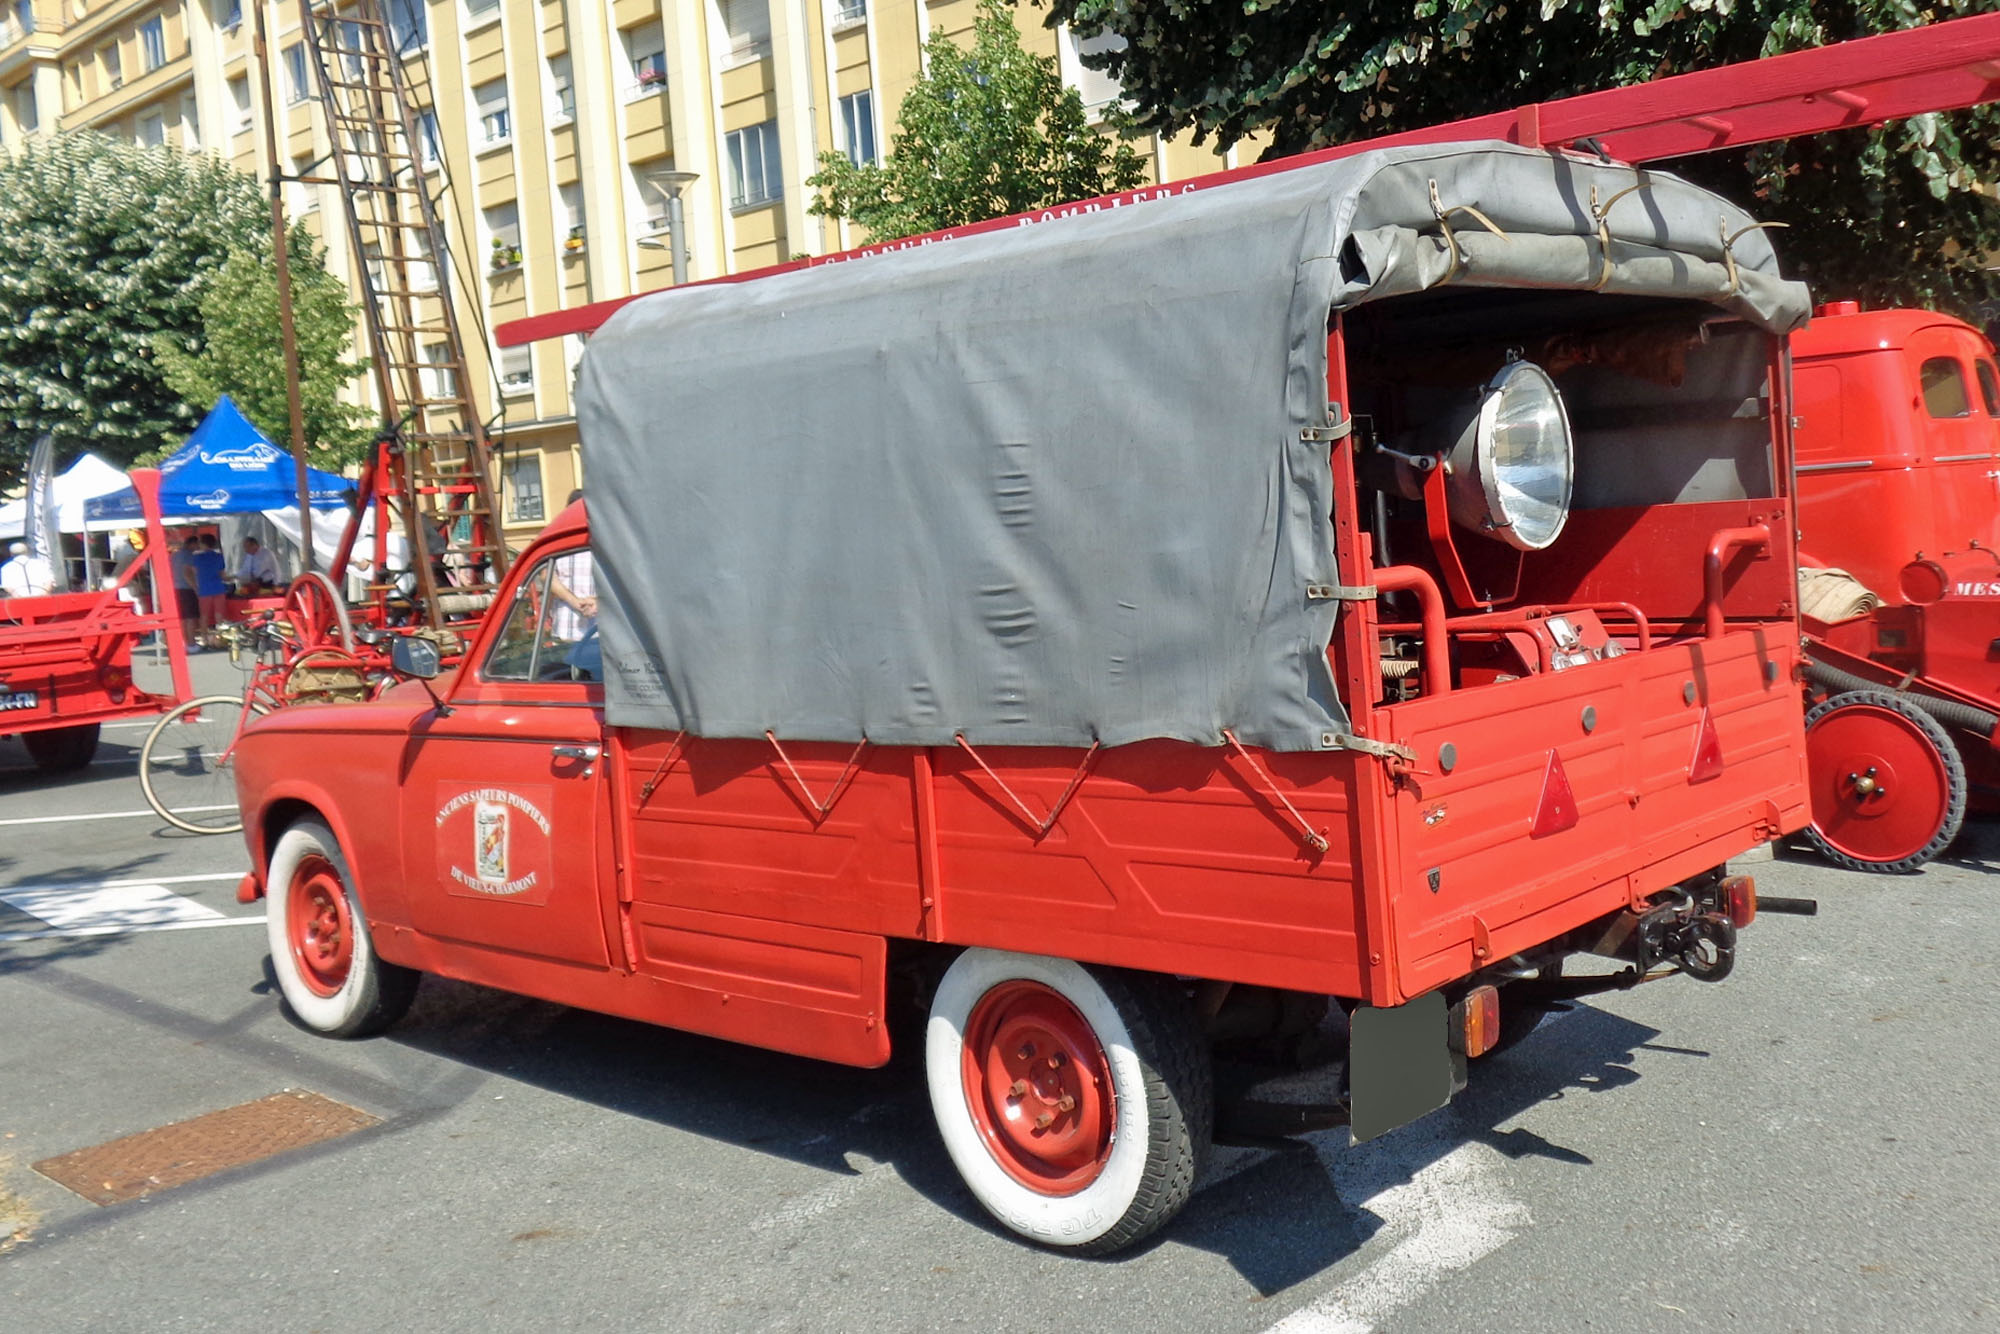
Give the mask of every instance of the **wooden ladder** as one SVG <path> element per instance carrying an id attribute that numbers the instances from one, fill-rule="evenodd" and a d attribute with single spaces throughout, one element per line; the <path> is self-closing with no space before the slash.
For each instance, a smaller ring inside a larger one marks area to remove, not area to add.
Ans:
<path id="1" fill-rule="evenodd" d="M 463 337 L 454 304 L 446 241 L 424 160 L 407 71 L 378 0 L 361 0 L 342 8 L 299 0 L 316 95 L 327 125 L 352 252 L 358 261 L 373 372 L 384 424 L 379 443 L 407 539 L 423 613 L 435 630 L 476 621 L 491 604 L 508 563 L 490 468 L 491 447 L 472 397 Z M 378 511 L 378 525 L 392 521 Z"/>

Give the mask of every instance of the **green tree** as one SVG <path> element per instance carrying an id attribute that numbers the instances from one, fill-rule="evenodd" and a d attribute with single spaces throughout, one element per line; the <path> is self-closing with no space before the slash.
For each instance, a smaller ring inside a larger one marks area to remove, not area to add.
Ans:
<path id="1" fill-rule="evenodd" d="M 883 163 L 857 165 L 837 151 L 820 155 L 821 170 L 805 182 L 823 193 L 810 209 L 814 214 L 853 219 L 875 242 L 913 235 L 1138 186 L 1145 166 L 1131 147 L 1091 128 L 1078 93 L 1063 84 L 1054 60 L 1025 52 L 1008 6 L 997 0 L 980 0 L 971 51 L 960 48 L 939 30 L 926 45 L 927 71 L 903 101 L 891 148 Z"/>
<path id="2" fill-rule="evenodd" d="M 163 334 L 153 342 L 154 357 L 169 387 L 191 405 L 210 405 L 227 392 L 250 420 L 281 446 L 288 442 L 290 431 L 275 271 L 266 254 L 243 251 L 229 257 L 201 299 L 199 335 Z M 360 460 L 375 431 L 372 412 L 339 399 L 340 390 L 367 369 L 366 361 L 347 359 L 359 314 L 342 281 L 329 273 L 307 233 L 294 229 L 289 234 L 295 332 L 306 442 L 320 454 L 314 465 L 326 468 Z"/>
<path id="3" fill-rule="evenodd" d="M 1658 77 L 1830 43 L 1991 9 L 1993 0 L 1632 0 L 1374 0 L 1334 5 L 1308 0 L 1051 0 L 1051 22 L 1068 21 L 1085 37 L 1112 31 L 1127 39 L 1127 48 L 1086 59 L 1120 78 L 1135 127 L 1231 144 L 1253 132 L 1271 135 L 1269 158 Z M 1680 160 L 1668 167 L 1791 227 L 1775 241 L 1789 270 L 1824 296 L 1969 309 L 1997 294 L 1983 257 L 2000 246 L 2000 206 L 1976 187 L 2000 179 L 2000 113 L 1985 108 Z"/>
<path id="4" fill-rule="evenodd" d="M 211 158 L 86 133 L 29 140 L 0 155 L 0 484 L 18 478 L 36 436 L 48 431 L 66 451 L 87 447 L 120 464 L 187 434 L 200 412 L 169 387 L 153 359 L 153 341 L 163 334 L 194 335 L 200 328 L 199 302 L 230 252 L 268 245 L 268 204 L 257 181 Z"/>

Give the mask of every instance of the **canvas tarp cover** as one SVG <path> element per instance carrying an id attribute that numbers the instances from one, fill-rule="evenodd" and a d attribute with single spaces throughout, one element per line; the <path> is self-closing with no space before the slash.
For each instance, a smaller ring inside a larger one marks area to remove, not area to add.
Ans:
<path id="1" fill-rule="evenodd" d="M 1347 727 L 1325 655 L 1340 603 L 1308 585 L 1334 585 L 1329 445 L 1301 438 L 1325 422 L 1326 328 L 1330 310 L 1450 281 L 1702 297 L 1777 331 L 1804 322 L 1805 291 L 1781 280 L 1762 232 L 1738 238 L 1732 287 L 1721 241 L 1752 221 L 1716 197 L 1660 174 L 1610 209 L 1608 267 L 1590 205 L 1635 184 L 1634 170 L 1501 145 L 1449 145 L 1383 151 L 1149 201 L 751 281 L 671 290 L 626 305 L 591 340 L 578 375 L 610 722 L 710 736 L 914 744 L 1118 745 L 1151 737 L 1301 750 L 1338 746 Z M 1511 238 L 1503 243 L 1465 213 L 1451 215 L 1461 254 L 1455 270 L 1430 199 L 1475 207 Z"/>

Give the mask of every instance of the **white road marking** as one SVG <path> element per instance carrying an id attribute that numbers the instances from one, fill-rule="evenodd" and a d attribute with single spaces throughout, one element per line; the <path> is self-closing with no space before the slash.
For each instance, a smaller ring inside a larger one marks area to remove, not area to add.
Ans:
<path id="1" fill-rule="evenodd" d="M 188 874 L 145 879 L 18 885 L 0 888 L 0 901 L 48 924 L 48 929 L 0 933 L 0 944 L 63 937 L 125 934 L 146 931 L 189 929 L 261 922 L 264 916 L 231 916 L 167 890 L 166 886 L 240 880 L 241 872 Z"/>
<path id="2" fill-rule="evenodd" d="M 148 808 L 139 810 L 36 817 L 24 817 L 0 819 L 0 827 L 128 818 L 147 816 L 158 818 L 156 812 Z M 178 808 L 181 814 L 237 809 L 237 803 L 183 807 Z"/>
<path id="3" fill-rule="evenodd" d="M 1445 1150 L 1459 1132 L 1447 1118 L 1434 1118 L 1441 1123 L 1433 1128 L 1420 1122 L 1373 1146 L 1341 1147 L 1344 1131 L 1325 1136 L 1315 1146 L 1344 1198 L 1379 1217 L 1389 1250 L 1365 1268 L 1271 1327 L 1267 1334 L 1366 1334 L 1449 1275 L 1471 1267 L 1502 1246 L 1531 1221 L 1526 1205 L 1506 1193 L 1496 1175 L 1497 1151 L 1476 1141 Z"/>

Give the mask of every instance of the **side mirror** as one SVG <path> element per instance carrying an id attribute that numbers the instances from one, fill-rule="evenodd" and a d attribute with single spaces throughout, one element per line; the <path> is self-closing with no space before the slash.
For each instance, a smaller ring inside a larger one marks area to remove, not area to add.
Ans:
<path id="1" fill-rule="evenodd" d="M 439 675 L 441 661 L 438 646 L 432 640 L 405 635 L 396 635 L 390 643 L 390 658 L 392 666 L 398 674 L 429 681 Z"/>

